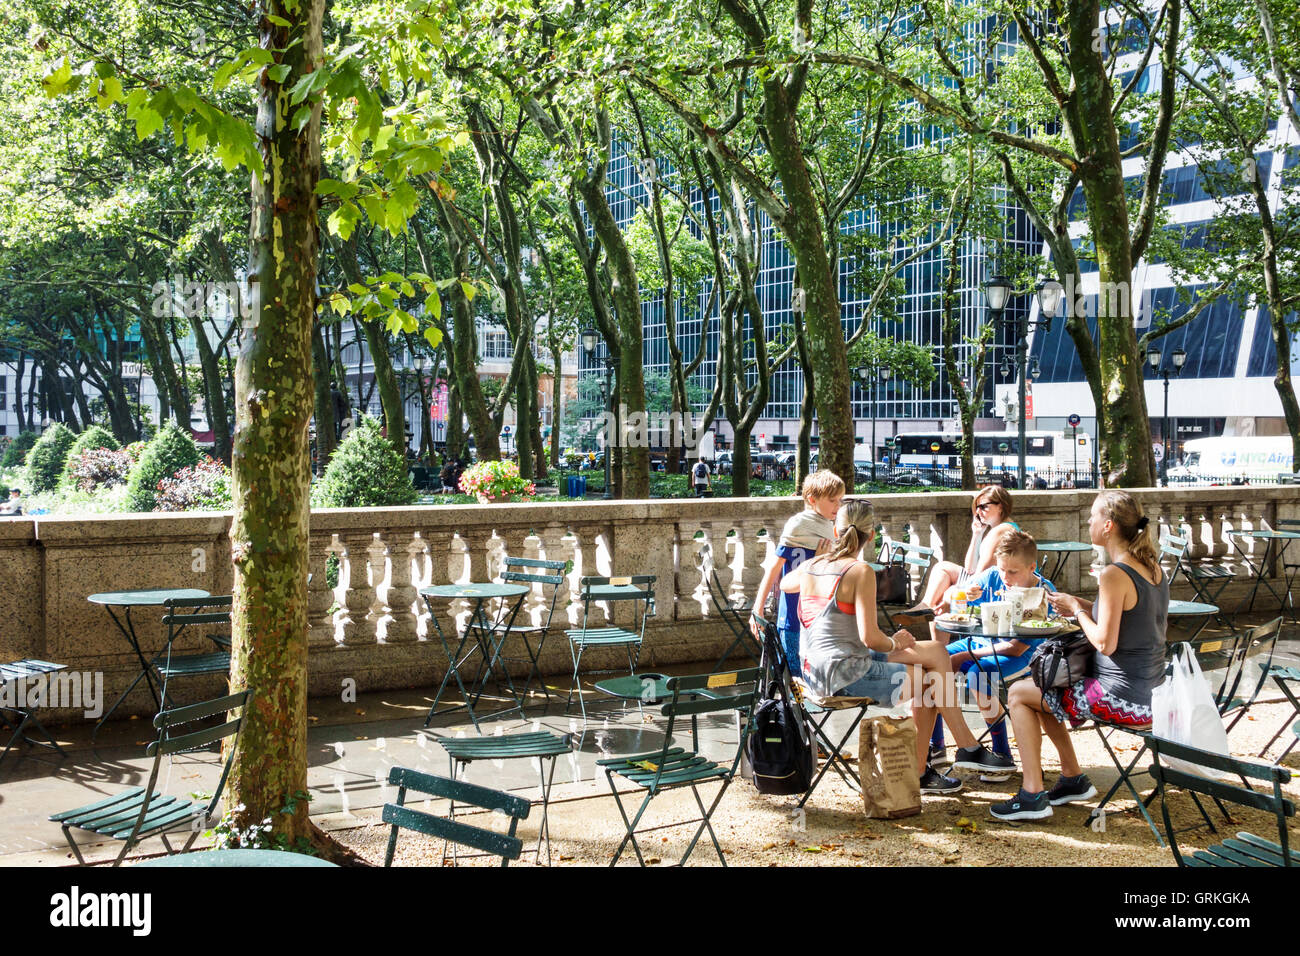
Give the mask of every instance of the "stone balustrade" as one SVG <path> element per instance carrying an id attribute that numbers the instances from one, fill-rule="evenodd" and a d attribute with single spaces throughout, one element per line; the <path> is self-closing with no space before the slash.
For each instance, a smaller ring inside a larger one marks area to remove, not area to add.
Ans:
<path id="1" fill-rule="evenodd" d="M 715 658 L 732 637 L 710 603 L 701 553 L 709 549 L 723 588 L 732 596 L 753 595 L 785 520 L 802 505 L 793 498 L 616 501 L 322 510 L 312 512 L 308 593 L 310 693 L 336 695 L 350 678 L 359 692 L 401 687 L 437 686 L 447 664 L 419 589 L 430 585 L 491 579 L 506 555 L 573 562 L 542 659 L 543 671 L 566 687 L 571 664 L 563 629 L 581 622 L 578 579 L 590 574 L 655 574 L 656 614 L 648 624 L 643 667 Z M 90 593 L 165 587 L 194 587 L 230 593 L 229 514 L 18 518 L 0 521 L 0 661 L 32 656 L 63 663 L 73 670 L 103 672 L 107 706 L 137 672 L 135 658 L 103 608 L 85 601 Z M 1153 523 L 1188 538 L 1191 560 L 1228 567 L 1236 577 L 1222 598 L 1231 610 L 1246 592 L 1249 571 L 1226 536 L 1227 531 L 1275 526 L 1281 518 L 1300 518 L 1300 486 L 1146 490 L 1137 493 Z M 969 493 L 945 492 L 872 497 L 885 540 L 912 540 L 960 562 L 970 539 Z M 1091 491 L 1016 492 L 1014 517 L 1023 529 L 1044 540 L 1086 540 Z M 133 618 L 146 652 L 159 648 L 164 640 L 160 609 L 139 608 Z M 1087 563 L 1071 556 L 1057 586 L 1084 595 L 1096 590 Z M 448 635 L 469 610 L 463 601 L 435 604 Z M 520 615 L 539 622 L 550 603 L 540 586 L 530 594 Z M 118 713 L 150 713 L 153 701 L 139 688 Z M 587 655 L 593 669 L 619 661 Z M 1180 578 L 1174 596 L 1190 597 L 1190 590 Z M 618 603 L 613 612 L 618 622 L 632 609 Z M 1256 541 L 1246 552 L 1257 558 L 1264 544 Z M 210 649 L 194 638 L 183 649 Z"/>

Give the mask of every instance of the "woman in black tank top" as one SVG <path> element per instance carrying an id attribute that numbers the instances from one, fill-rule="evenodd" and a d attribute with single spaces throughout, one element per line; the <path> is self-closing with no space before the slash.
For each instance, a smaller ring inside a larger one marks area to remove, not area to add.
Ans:
<path id="1" fill-rule="evenodd" d="M 1109 490 L 1099 494 L 1092 505 L 1089 527 L 1092 544 L 1104 547 L 1110 562 L 1100 575 L 1098 599 L 1092 603 L 1067 594 L 1048 594 L 1048 600 L 1061 614 L 1074 614 L 1097 655 L 1089 676 L 1066 688 L 1041 691 L 1028 679 L 1013 685 L 1007 700 L 1023 768 L 1022 788 L 1014 799 L 991 807 L 993 817 L 1010 820 L 1050 818 L 1053 806 L 1090 799 L 1097 791 L 1080 767 L 1065 721 L 1077 726 L 1089 718 L 1141 729 L 1151 724 L 1151 690 L 1162 678 L 1170 583 L 1160 567 L 1148 523 L 1135 499 L 1125 491 Z M 1045 792 L 1041 764 L 1041 734 L 1046 733 L 1058 750 L 1063 774 L 1050 791 Z"/>

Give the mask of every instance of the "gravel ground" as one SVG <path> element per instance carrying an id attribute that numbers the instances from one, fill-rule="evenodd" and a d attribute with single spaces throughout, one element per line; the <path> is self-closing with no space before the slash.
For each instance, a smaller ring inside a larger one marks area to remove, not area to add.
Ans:
<path id="1" fill-rule="evenodd" d="M 963 791 L 953 796 L 925 796 L 921 815 L 895 821 L 865 819 L 861 798 L 833 774 L 828 774 L 801 815 L 794 811 L 795 798 L 764 797 L 741 779 L 729 789 L 712 820 L 729 865 L 760 866 L 1056 866 L 1168 866 L 1174 863 L 1170 849 L 1159 847 L 1139 813 L 1107 813 L 1103 833 L 1085 827 L 1091 804 L 1057 807 L 1052 819 L 1008 824 L 989 817 L 988 806 L 1013 794 L 1019 785 L 1019 775 L 1002 784 L 982 784 L 971 774 Z M 554 866 L 607 865 L 624 832 L 615 804 L 603 780 L 554 787 L 550 812 Z M 369 862 L 382 865 L 389 829 L 380 823 L 377 811 L 349 819 L 322 821 L 334 836 Z M 1257 705 L 1230 737 L 1234 755 L 1254 755 L 1290 711 L 1286 704 Z M 1234 806 L 1232 823 L 1224 824 L 1215 810 L 1217 836 L 1205 828 L 1179 836 L 1181 846 L 1203 847 L 1243 828 L 1275 840 L 1277 828 L 1271 815 Z M 676 864 L 696 828 L 680 826 L 638 836 L 648 863 Z M 1073 738 L 1080 760 L 1102 794 L 1115 779 L 1115 772 L 1093 731 L 1078 731 Z M 445 866 L 442 843 L 408 831 L 399 836 L 395 866 Z M 666 793 L 654 801 L 643 822 L 650 826 L 699 815 L 689 789 Z M 1169 801 L 1176 827 L 1194 824 L 1199 818 L 1189 796 L 1178 792 Z M 523 862 L 531 865 L 541 817 L 538 807 L 519 827 L 526 847 Z M 706 832 L 690 858 L 689 865 L 718 865 Z M 1043 747 L 1048 786 L 1059 771 L 1052 746 Z M 1138 747 L 1121 735 L 1117 749 L 1130 759 Z M 1300 799 L 1300 775 L 1286 787 L 1293 798 Z M 638 791 L 624 798 L 630 815 L 640 799 Z M 476 822 L 502 830 L 500 821 L 482 815 Z M 462 860 L 459 865 L 493 865 L 491 859 Z M 620 864 L 635 864 L 635 856 L 628 846 Z M 1285 764 L 1300 771 L 1300 760 L 1294 751 Z M 1300 845 L 1300 829 L 1292 825 L 1292 846 Z M 705 800 L 711 800 L 717 785 L 704 787 Z M 1133 802 L 1115 799 L 1111 807 L 1131 807 Z M 1151 808 L 1159 826 L 1160 801 Z M 1142 775 L 1138 786 L 1145 791 L 1150 779 Z"/>

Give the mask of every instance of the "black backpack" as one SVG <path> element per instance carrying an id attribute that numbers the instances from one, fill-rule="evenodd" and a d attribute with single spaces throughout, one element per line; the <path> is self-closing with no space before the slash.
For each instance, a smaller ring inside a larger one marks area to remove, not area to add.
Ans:
<path id="1" fill-rule="evenodd" d="M 746 747 L 746 755 L 752 769 L 755 788 L 761 793 L 776 795 L 804 794 L 811 784 L 815 769 L 815 754 L 812 740 L 800 708 L 794 699 L 789 669 L 777 640 L 776 627 L 769 622 L 765 628 L 759 694 Z"/>

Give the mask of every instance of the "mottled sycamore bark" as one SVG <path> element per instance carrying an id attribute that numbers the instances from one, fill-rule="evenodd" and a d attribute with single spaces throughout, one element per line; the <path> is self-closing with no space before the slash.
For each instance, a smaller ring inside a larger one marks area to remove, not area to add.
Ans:
<path id="1" fill-rule="evenodd" d="M 243 334 L 236 372 L 236 426 L 233 457 L 234 505 L 231 539 L 234 574 L 232 687 L 251 691 L 230 780 L 231 805 L 244 807 L 234 817 L 241 828 L 270 817 L 275 832 L 293 840 L 308 834 L 307 803 L 299 802 L 293 814 L 281 812 L 297 792 L 306 790 L 307 596 L 310 473 L 308 428 L 313 409 L 312 332 L 316 303 L 314 286 L 319 245 L 316 186 L 319 166 L 320 104 L 300 130 L 290 125 L 289 89 L 319 64 L 324 0 L 265 0 L 260 6 L 261 45 L 291 68 L 281 84 L 262 72 L 256 125 L 265 171 L 253 180 L 250 273 L 253 280 L 252 315 Z M 277 26 L 270 17 L 282 18 L 289 26 Z"/>

